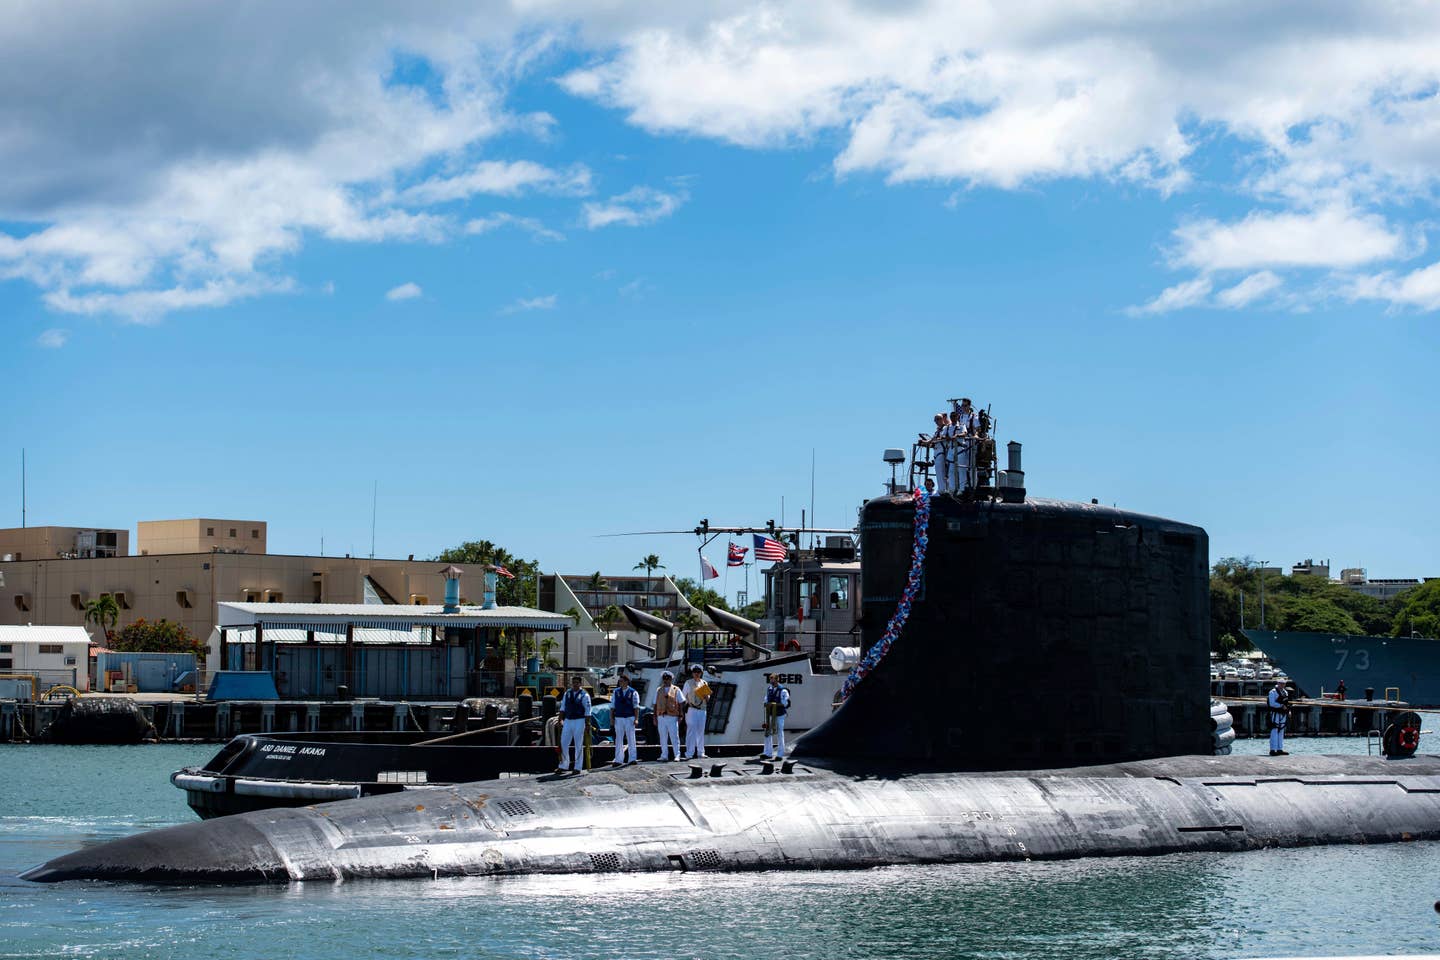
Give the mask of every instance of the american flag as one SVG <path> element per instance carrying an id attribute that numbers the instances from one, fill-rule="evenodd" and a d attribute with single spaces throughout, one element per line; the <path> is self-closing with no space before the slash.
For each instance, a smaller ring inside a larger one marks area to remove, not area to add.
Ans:
<path id="1" fill-rule="evenodd" d="M 755 548 L 754 556 L 757 561 L 763 560 L 770 561 L 782 561 L 786 559 L 787 549 L 783 543 L 776 539 L 758 534 L 752 534 Z"/>
<path id="2" fill-rule="evenodd" d="M 734 567 L 739 566 L 743 566 L 745 562 L 745 556 L 749 549 L 748 547 L 743 547 L 733 542 L 728 542 L 728 549 L 727 566 Z"/>
<path id="3" fill-rule="evenodd" d="M 490 568 L 499 575 L 507 578 L 514 579 L 516 576 L 502 565 L 491 565 Z"/>

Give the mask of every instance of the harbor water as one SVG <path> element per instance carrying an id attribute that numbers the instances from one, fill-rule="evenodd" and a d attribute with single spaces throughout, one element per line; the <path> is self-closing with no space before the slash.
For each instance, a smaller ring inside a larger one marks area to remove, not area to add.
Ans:
<path id="1" fill-rule="evenodd" d="M 1351 846 L 1101 860 L 891 868 L 851 872 L 629 875 L 357 882 L 236 888 L 24 883 L 18 872 L 82 846 L 195 819 L 167 775 L 214 754 L 215 746 L 64 747 L 0 745 L 0 957 L 263 958 L 663 958 L 932 957 L 1029 958 L 1317 956 L 1440 953 L 1440 843 Z M 1291 739 L 1291 752 L 1366 753 L 1363 739 Z M 1238 753 L 1265 753 L 1265 740 L 1238 741 Z M 1440 750 L 1440 735 L 1426 734 L 1421 752 Z M 1425 715 L 1426 730 L 1440 729 L 1440 716 Z"/>

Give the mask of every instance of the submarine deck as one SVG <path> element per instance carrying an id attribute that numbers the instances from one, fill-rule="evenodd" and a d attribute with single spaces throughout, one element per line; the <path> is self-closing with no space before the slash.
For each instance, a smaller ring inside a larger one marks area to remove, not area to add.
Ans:
<path id="1" fill-rule="evenodd" d="M 65 855 L 23 875 L 34 881 L 93 879 L 163 883 L 253 883 L 363 878 L 697 870 L 846 869 L 896 864 L 1049 859 L 1440 839 L 1440 756 L 1393 760 L 1329 756 L 1241 757 L 1191 756 L 1071 769 L 983 773 L 849 774 L 800 760 L 789 775 L 735 763 L 695 779 L 684 764 L 652 764 L 577 775 L 552 775 L 433 788 L 304 808 L 260 811 L 155 831 Z"/>

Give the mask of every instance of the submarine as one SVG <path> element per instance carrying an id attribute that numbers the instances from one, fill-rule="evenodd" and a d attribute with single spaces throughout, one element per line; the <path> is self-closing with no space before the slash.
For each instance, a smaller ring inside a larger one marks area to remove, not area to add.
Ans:
<path id="1" fill-rule="evenodd" d="M 245 883 L 546 873 L 791 870 L 1248 850 L 1270 847 L 1440 839 L 1440 757 L 1217 756 L 1209 708 L 1208 537 L 1198 526 L 1110 507 L 1026 497 L 1015 443 L 1007 476 L 941 495 L 894 483 L 861 508 L 861 659 L 842 690 L 843 702 L 779 763 L 675 762 L 437 787 L 296 808 L 255 811 L 148 832 L 65 854 L 21 875 L 31 881 L 99 880 L 156 883 Z"/>

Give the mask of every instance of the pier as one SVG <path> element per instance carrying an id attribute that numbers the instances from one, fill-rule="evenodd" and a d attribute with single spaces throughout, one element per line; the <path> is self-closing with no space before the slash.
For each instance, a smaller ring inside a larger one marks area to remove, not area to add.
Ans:
<path id="1" fill-rule="evenodd" d="M 208 701 L 189 696 L 142 694 L 116 698 L 135 702 L 153 729 L 152 739 L 169 742 L 226 741 L 241 733 L 348 731 L 356 732 L 417 731 L 440 733 L 451 731 L 456 710 L 461 708 L 457 701 L 429 702 L 372 699 L 339 701 L 287 700 L 247 700 Z M 38 739 L 63 708 L 65 700 L 45 701 L 0 700 L 0 742 L 26 742 Z"/>

